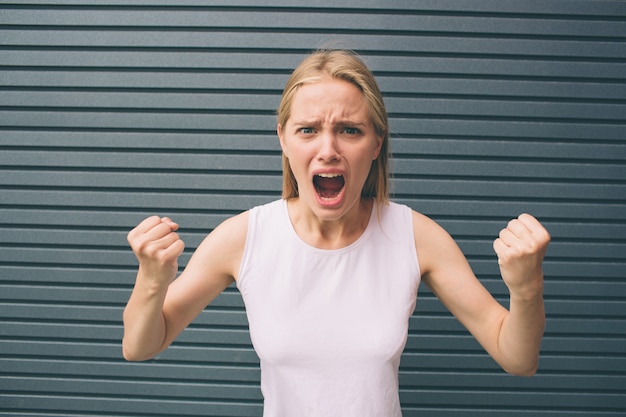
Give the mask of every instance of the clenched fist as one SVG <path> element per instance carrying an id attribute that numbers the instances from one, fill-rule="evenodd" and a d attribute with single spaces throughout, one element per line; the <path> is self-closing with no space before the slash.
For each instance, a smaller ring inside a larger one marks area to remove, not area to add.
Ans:
<path id="1" fill-rule="evenodd" d="M 516 219 L 511 220 L 505 229 L 500 232 L 499 236 L 494 242 L 493 246 L 497 255 L 502 277 L 511 293 L 521 296 L 531 296 L 542 292 L 543 282 L 542 262 L 550 240 L 550 236 L 548 232 L 537 219 L 528 214 L 522 214 Z"/>
<path id="2" fill-rule="evenodd" d="M 154 284 L 166 286 L 175 278 L 178 268 L 178 258 L 184 249 L 184 243 L 179 237 L 177 233 L 178 225 L 167 217 L 161 218 L 157 216 L 153 216 L 144 220 L 136 227 L 128 233 L 127 239 L 140 264 L 140 269 Z"/>

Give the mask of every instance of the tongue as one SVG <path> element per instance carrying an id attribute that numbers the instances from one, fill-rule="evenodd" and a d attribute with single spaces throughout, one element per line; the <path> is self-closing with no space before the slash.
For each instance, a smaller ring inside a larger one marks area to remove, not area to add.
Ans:
<path id="1" fill-rule="evenodd" d="M 316 176 L 314 180 L 315 185 L 318 192 L 321 197 L 327 198 L 331 198 L 336 196 L 340 192 L 344 185 L 343 177 L 340 176 L 331 178 L 325 177 Z"/>

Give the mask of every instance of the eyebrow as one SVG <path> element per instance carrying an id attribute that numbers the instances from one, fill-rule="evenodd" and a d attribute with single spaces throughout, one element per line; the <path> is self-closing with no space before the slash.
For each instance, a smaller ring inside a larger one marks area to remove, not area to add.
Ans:
<path id="1" fill-rule="evenodd" d="M 352 120 L 346 119 L 341 119 L 333 123 L 334 125 L 345 126 L 356 126 L 360 127 L 369 125 L 365 122 L 360 122 Z M 303 126 L 317 125 L 321 123 L 320 119 L 310 119 L 306 120 L 299 120 L 301 121 L 294 120 L 293 123 L 294 125 Z"/>
<path id="2" fill-rule="evenodd" d="M 337 123 L 337 124 L 341 125 L 358 126 L 367 126 L 367 123 L 354 121 L 350 120 L 342 120 Z"/>

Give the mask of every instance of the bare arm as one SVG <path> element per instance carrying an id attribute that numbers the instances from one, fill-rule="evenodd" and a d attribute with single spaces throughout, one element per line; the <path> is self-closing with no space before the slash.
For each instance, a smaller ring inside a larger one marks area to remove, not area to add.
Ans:
<path id="1" fill-rule="evenodd" d="M 477 340 L 502 368 L 509 373 L 519 375 L 533 375 L 537 369 L 540 345 L 545 324 L 545 317 L 542 292 L 543 286 L 542 261 L 550 239 L 548 233 L 532 216 L 524 215 L 510 223 L 500 234 L 494 245 L 499 261 L 502 277 L 510 292 L 511 299 L 509 311 L 499 304 L 476 278 L 463 254 L 449 235 L 433 221 L 415 212 L 414 223 L 417 250 L 424 281 L 444 304 L 474 336 Z"/>
<path id="2" fill-rule="evenodd" d="M 546 229 L 533 217 L 527 214 L 522 214 L 516 219 L 510 221 L 506 228 L 501 231 L 499 236 L 494 242 L 494 249 L 497 255 L 502 278 L 510 291 L 510 312 L 503 320 L 501 331 L 499 335 L 498 344 L 499 351 L 506 356 L 507 362 L 512 364 L 512 369 L 520 369 L 521 373 L 534 374 L 537 369 L 539 358 L 539 350 L 545 326 L 545 312 L 543 300 L 543 276 L 542 263 L 550 240 L 550 236 Z M 522 359 L 528 358 L 533 366 L 528 366 Z"/>
<path id="3" fill-rule="evenodd" d="M 162 309 L 168 287 L 174 278 L 178 268 L 178 259 L 184 248 L 184 244 L 177 234 L 178 225 L 169 219 L 154 216 L 144 220 L 128 234 L 128 240 L 139 262 L 139 268 L 134 288 L 130 298 L 124 311 L 124 337 L 122 345 L 124 357 L 129 360 L 147 359 L 157 353 L 165 336 L 165 321 L 162 313 Z"/>
<path id="4" fill-rule="evenodd" d="M 178 267 L 177 260 L 183 249 L 184 245 L 176 233 L 178 226 L 170 220 L 152 217 L 145 220 L 129 233 L 128 240 L 140 263 L 135 286 L 124 312 L 124 336 L 122 344 L 124 357 L 128 360 L 142 360 L 149 359 L 167 348 L 198 314 L 233 281 L 236 275 L 243 250 L 247 228 L 247 212 L 226 221 L 208 235 L 197 249 L 180 277 L 174 279 Z"/>

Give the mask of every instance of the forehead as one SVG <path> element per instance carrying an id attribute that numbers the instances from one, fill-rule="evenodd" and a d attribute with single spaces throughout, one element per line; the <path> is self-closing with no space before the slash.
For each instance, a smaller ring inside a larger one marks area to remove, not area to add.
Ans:
<path id="1" fill-rule="evenodd" d="M 363 94 L 359 88 L 352 83 L 342 80 L 329 77 L 322 77 L 321 80 L 302 84 L 294 94 L 291 109 L 291 119 L 346 118 L 353 118 L 364 119 L 361 121 L 369 121 L 370 117 L 369 110 Z"/>

